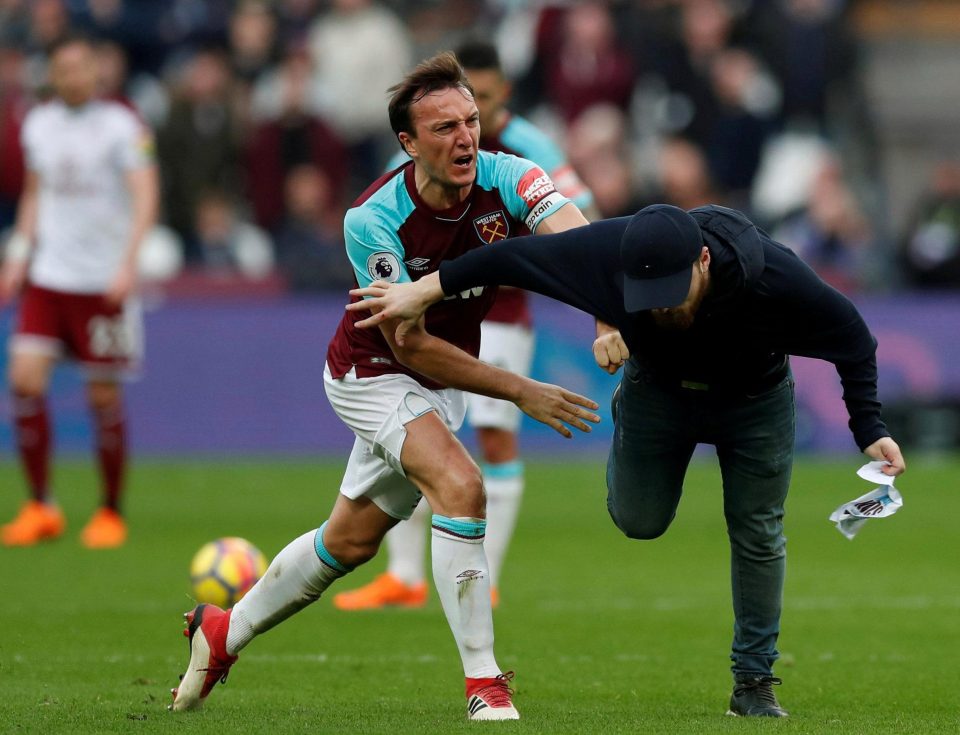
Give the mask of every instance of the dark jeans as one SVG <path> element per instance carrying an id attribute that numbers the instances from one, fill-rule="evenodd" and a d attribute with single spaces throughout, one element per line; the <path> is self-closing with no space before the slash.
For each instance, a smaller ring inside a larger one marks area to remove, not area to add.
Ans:
<path id="1" fill-rule="evenodd" d="M 615 430 L 607 467 L 608 509 L 616 525 L 630 538 L 653 539 L 663 534 L 673 520 L 682 493 L 684 476 L 696 444 L 715 444 L 722 475 L 725 516 L 731 548 L 731 572 L 735 623 L 731 658 L 734 674 L 770 675 L 776 658 L 785 569 L 784 504 L 790 480 L 794 448 L 795 416 L 793 382 L 790 376 L 754 395 L 748 391 L 725 393 L 660 385 L 645 377 L 630 361 L 613 399 Z"/>

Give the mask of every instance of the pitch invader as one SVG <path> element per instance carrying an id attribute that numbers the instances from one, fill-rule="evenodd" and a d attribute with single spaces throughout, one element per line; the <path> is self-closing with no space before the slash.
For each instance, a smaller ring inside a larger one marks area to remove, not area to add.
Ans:
<path id="1" fill-rule="evenodd" d="M 57 99 L 32 109 L 24 122 L 22 140 L 28 170 L 13 236 L 7 246 L 0 282 L 0 304 L 22 291 L 15 331 L 10 340 L 9 379 L 16 436 L 31 497 L 14 520 L 0 528 L 0 540 L 6 546 L 25 546 L 62 535 L 66 523 L 53 498 L 49 484 L 51 432 L 46 397 L 51 372 L 58 359 L 67 355 L 79 362 L 84 372 L 103 487 L 103 504 L 81 533 L 82 544 L 94 548 L 114 547 L 124 543 L 128 529 L 119 509 L 126 462 L 126 435 L 121 378 L 135 369 L 142 350 L 142 329 L 134 295 L 138 252 L 146 232 L 153 226 L 158 208 L 158 183 L 150 132 L 131 110 L 117 103 L 95 100 L 97 66 L 92 44 L 85 38 L 71 36 L 57 43 L 50 51 L 51 82 Z"/>
<path id="2" fill-rule="evenodd" d="M 511 114 L 507 107 L 512 87 L 503 73 L 495 45 L 484 41 L 475 41 L 460 46 L 455 52 L 473 89 L 479 113 L 481 150 L 508 153 L 530 160 L 546 171 L 558 190 L 589 215 L 594 200 L 560 149 L 541 131 L 525 119 Z M 484 544 L 489 566 L 492 597 L 495 607 L 499 600 L 499 578 L 516 522 L 524 487 L 524 474 L 518 443 L 521 414 L 513 403 L 471 393 L 467 397 L 467 422 L 476 430 L 487 502 L 487 530 Z M 389 606 L 418 607 L 427 603 L 428 589 L 425 574 L 425 549 L 431 508 L 422 502 L 409 520 L 394 527 L 386 536 L 387 570 L 365 586 L 333 596 L 333 603 L 340 610 L 363 610 Z M 522 375 L 529 375 L 534 354 L 534 336 L 527 293 L 519 289 L 501 288 L 493 305 L 481 325 L 480 360 Z M 496 213 L 478 218 L 475 224 L 479 237 L 490 244 L 512 235 L 529 233 L 522 222 L 514 224 L 511 231 Z M 390 171 L 411 160 L 402 150 L 387 164 Z"/>
<path id="3" fill-rule="evenodd" d="M 357 330 L 355 314 L 346 313 L 329 347 L 323 383 L 333 408 L 357 436 L 332 513 L 324 523 L 294 540 L 277 555 L 264 576 L 231 611 L 203 604 L 187 614 L 191 659 L 171 704 L 174 711 L 197 707 L 226 675 L 240 651 L 253 639 L 319 598 L 333 582 L 374 557 L 387 530 L 410 515 L 423 494 L 432 508 L 432 553 L 434 582 L 461 657 L 465 677 L 468 718 L 478 720 L 518 719 L 509 688 L 510 674 L 502 672 L 494 656 L 489 570 L 483 547 L 486 525 L 482 473 L 453 434 L 465 416 L 464 390 L 514 402 L 524 412 L 570 437 L 570 426 L 588 432 L 596 404 L 585 398 L 478 361 L 481 321 L 495 298 L 496 289 L 467 289 L 438 304 L 401 347 L 394 339 L 395 324 L 386 323 L 381 331 Z M 509 232 L 554 233 L 587 223 L 578 209 L 557 191 L 548 176 L 533 163 L 512 156 L 478 151 L 479 114 L 469 85 L 454 55 L 446 52 L 422 63 L 393 89 L 389 109 L 391 125 L 413 162 L 377 180 L 345 215 L 345 240 L 358 284 L 369 285 L 373 281 L 410 282 L 436 271 L 442 261 L 488 245 L 480 227 L 492 224 Z"/>

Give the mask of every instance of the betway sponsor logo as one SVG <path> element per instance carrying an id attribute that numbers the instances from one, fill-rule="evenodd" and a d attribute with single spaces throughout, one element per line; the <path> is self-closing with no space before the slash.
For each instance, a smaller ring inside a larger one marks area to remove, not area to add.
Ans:
<path id="1" fill-rule="evenodd" d="M 548 175 L 544 173 L 542 169 L 535 167 L 527 172 L 520 180 L 517 187 L 517 194 L 522 197 L 528 207 L 533 207 L 545 197 L 556 190 L 553 182 Z"/>

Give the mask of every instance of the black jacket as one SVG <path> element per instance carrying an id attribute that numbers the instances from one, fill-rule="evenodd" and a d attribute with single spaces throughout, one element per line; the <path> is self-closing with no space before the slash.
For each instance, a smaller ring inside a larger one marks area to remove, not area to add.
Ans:
<path id="1" fill-rule="evenodd" d="M 681 380 L 707 384 L 714 390 L 746 391 L 783 366 L 788 354 L 817 358 L 833 362 L 840 376 L 854 440 L 861 449 L 889 434 L 881 419 L 877 391 L 876 342 L 852 302 L 828 285 L 786 247 L 774 241 L 739 212 L 719 206 L 707 206 L 692 210 L 711 254 L 711 287 L 690 330 L 670 331 L 655 327 L 649 312 L 627 313 L 623 305 L 623 274 L 619 252 L 621 237 L 630 217 L 606 220 L 555 235 L 512 238 L 443 263 L 439 272 L 444 293 L 453 294 L 479 285 L 508 285 L 534 291 L 576 307 L 618 328 L 634 359 L 657 380 L 678 386 Z"/>

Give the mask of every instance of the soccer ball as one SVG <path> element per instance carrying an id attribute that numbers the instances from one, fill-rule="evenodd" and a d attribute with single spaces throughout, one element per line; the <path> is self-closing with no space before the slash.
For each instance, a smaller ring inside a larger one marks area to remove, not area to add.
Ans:
<path id="1" fill-rule="evenodd" d="M 190 567 L 190 576 L 194 598 L 200 603 L 210 603 L 222 608 L 230 608 L 246 594 L 266 571 L 267 561 L 263 553 L 247 540 L 236 537 L 225 537 L 206 543 L 193 557 Z"/>

